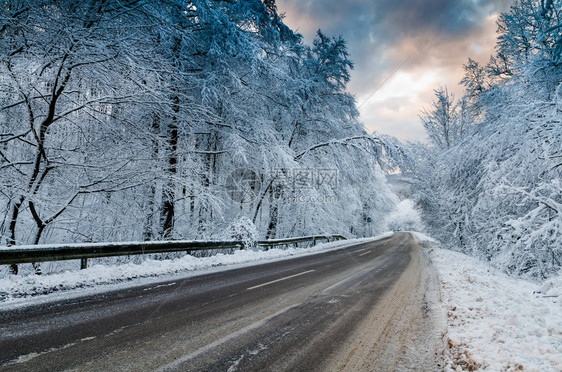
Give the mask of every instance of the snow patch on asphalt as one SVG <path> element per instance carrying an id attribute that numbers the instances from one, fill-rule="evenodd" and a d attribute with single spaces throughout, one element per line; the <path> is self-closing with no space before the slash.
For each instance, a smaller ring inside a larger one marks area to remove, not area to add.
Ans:
<path id="1" fill-rule="evenodd" d="M 421 234 L 416 234 L 419 240 L 426 243 L 432 243 L 429 253 L 440 279 L 443 303 L 447 312 L 447 331 L 446 335 L 448 366 L 452 370 L 531 371 L 562 371 L 562 281 L 560 277 L 554 278 L 541 285 L 529 281 L 508 276 L 478 259 L 450 250 L 435 248 L 435 240 Z"/>
<path id="2" fill-rule="evenodd" d="M 376 240 L 391 236 L 393 232 L 388 232 L 375 237 L 360 239 L 353 239 L 320 244 L 310 248 L 301 248 L 271 249 L 267 251 L 242 250 L 236 251 L 232 254 L 217 254 L 213 256 L 199 258 L 188 255 L 174 259 L 159 260 L 147 259 L 139 263 L 125 263 L 112 266 L 97 264 L 82 270 L 69 270 L 59 273 L 44 275 L 34 275 L 9 276 L 0 279 L 0 304 L 17 303 L 19 299 L 60 292 L 76 292 L 68 290 L 97 287 L 110 284 L 122 284 L 117 287 L 113 285 L 99 289 L 105 290 L 120 289 L 126 286 L 148 284 L 138 279 L 159 277 L 155 280 L 171 280 L 175 278 L 198 275 L 224 270 L 286 259 L 293 257 L 314 254 L 339 249 L 354 244 Z"/>

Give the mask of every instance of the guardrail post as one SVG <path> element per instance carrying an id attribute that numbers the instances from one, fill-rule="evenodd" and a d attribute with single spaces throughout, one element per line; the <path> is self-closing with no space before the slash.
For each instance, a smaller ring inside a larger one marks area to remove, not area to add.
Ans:
<path id="1" fill-rule="evenodd" d="M 86 269 L 88 264 L 87 261 L 89 259 L 85 258 L 82 258 L 80 261 L 80 268 L 81 270 Z"/>

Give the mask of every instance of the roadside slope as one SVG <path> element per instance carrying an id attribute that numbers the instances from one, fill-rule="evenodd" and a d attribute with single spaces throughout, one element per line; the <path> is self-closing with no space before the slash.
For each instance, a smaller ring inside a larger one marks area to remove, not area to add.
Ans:
<path id="1" fill-rule="evenodd" d="M 428 253 L 438 273 L 443 304 L 447 313 L 447 330 L 445 341 L 447 346 L 445 355 L 447 370 L 538 371 L 562 371 L 562 279 L 556 277 L 542 285 L 518 278 L 508 276 L 484 262 L 461 253 L 439 248 L 437 243 L 425 237 Z"/>

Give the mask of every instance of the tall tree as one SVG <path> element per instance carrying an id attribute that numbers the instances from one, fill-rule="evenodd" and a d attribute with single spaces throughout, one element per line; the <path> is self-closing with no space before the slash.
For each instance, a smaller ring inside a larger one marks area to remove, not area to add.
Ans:
<path id="1" fill-rule="evenodd" d="M 424 110 L 421 115 L 420 118 L 432 144 L 441 149 L 447 149 L 455 144 L 460 135 L 460 122 L 456 110 L 456 105 L 454 99 L 454 95 L 445 88 L 434 89 L 435 99 L 432 104 L 432 110 L 428 111 Z"/>

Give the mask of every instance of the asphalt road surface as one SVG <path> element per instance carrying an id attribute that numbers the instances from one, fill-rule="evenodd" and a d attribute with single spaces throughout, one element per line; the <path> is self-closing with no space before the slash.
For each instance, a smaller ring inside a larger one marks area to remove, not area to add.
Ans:
<path id="1" fill-rule="evenodd" d="M 396 233 L 390 238 L 349 246 L 343 249 L 276 262 L 122 290 L 0 313 L 0 371 L 320 371 L 440 370 L 440 335 L 432 305 L 438 295 L 433 274 L 414 237 L 408 233 Z"/>

